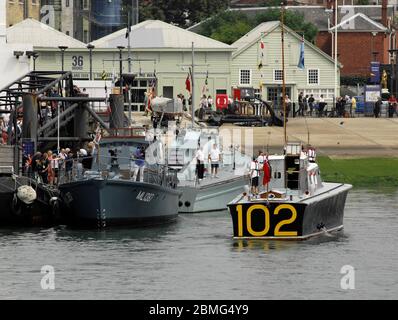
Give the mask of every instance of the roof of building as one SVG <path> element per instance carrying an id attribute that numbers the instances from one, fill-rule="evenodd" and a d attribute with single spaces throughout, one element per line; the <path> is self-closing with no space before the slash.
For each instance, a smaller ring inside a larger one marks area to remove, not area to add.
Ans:
<path id="1" fill-rule="evenodd" d="M 262 23 L 232 44 L 232 46 L 238 49 L 233 53 L 233 57 L 235 57 L 248 48 L 257 42 L 263 37 L 264 33 L 266 34 L 271 32 L 280 26 L 280 21 L 273 21 L 269 22 Z M 330 61 L 334 64 L 334 59 L 319 48 L 310 42 L 304 39 L 305 46 L 310 48 Z M 302 36 L 298 34 L 288 27 L 284 25 L 285 32 L 290 34 L 298 40 L 302 42 Z"/>
<path id="2" fill-rule="evenodd" d="M 258 41 L 258 40 L 261 36 L 261 34 L 267 33 L 279 26 L 279 21 L 269 21 L 271 22 L 266 22 L 262 23 L 250 31 L 232 44 L 232 46 L 237 48 L 238 51 L 244 47 L 250 46 L 252 43 Z"/>
<path id="3" fill-rule="evenodd" d="M 313 23 L 317 27 L 319 31 L 323 31 L 328 30 L 328 18 L 332 19 L 332 14 L 327 12 L 325 6 L 308 6 L 304 5 L 302 6 L 285 6 L 286 10 L 296 12 L 304 16 L 305 21 Z M 365 15 L 372 20 L 379 23 L 381 22 L 381 5 L 355 6 L 340 6 L 338 12 L 338 23 L 351 17 L 358 13 Z M 240 11 L 250 16 L 254 16 L 257 14 L 276 7 L 251 7 L 249 8 L 234 8 L 228 10 L 236 11 Z M 390 5 L 387 8 L 387 16 L 389 17 L 394 14 L 394 7 Z M 377 30 L 379 28 L 373 27 Z M 374 29 L 370 29 L 371 32 Z"/>
<path id="4" fill-rule="evenodd" d="M 313 23 L 317 27 L 319 31 L 328 31 L 328 18 L 332 19 L 332 14 L 327 12 L 325 6 L 300 5 L 302 6 L 285 6 L 286 10 L 296 12 L 304 16 L 305 21 Z M 338 11 L 338 23 L 351 17 L 358 13 L 362 13 L 375 22 L 380 23 L 381 21 L 381 5 L 354 6 L 340 6 Z M 279 9 L 279 7 L 241 7 L 237 8 L 231 8 L 226 10 L 243 12 L 250 17 L 253 17 L 258 14 L 271 9 Z M 208 20 L 208 18 L 187 29 L 193 32 L 199 32 L 203 22 Z M 394 6 L 388 4 L 387 9 L 387 16 L 391 18 L 394 14 Z M 369 29 L 366 31 L 379 31 L 379 27 L 373 27 L 373 29 Z M 357 29 L 353 30 L 357 32 Z M 359 31 L 363 31 L 360 28 Z"/>
<path id="5" fill-rule="evenodd" d="M 131 40 L 131 48 L 136 49 L 151 49 L 160 48 L 164 49 L 168 48 L 173 49 L 190 49 L 193 41 L 195 49 L 202 49 L 223 50 L 232 51 L 234 48 L 226 44 L 181 28 L 158 20 L 147 20 L 132 27 L 130 36 Z M 128 40 L 126 37 L 126 27 L 91 43 L 98 48 L 114 48 L 118 46 L 128 47 Z"/>
<path id="6" fill-rule="evenodd" d="M 360 31 L 374 31 L 387 32 L 389 28 L 387 28 L 380 23 L 377 22 L 371 19 L 364 14 L 362 13 L 358 13 L 346 19 L 342 20 L 338 25 L 337 23 L 338 32 L 345 31 L 353 31 L 351 30 Z M 336 26 L 331 28 L 331 30 L 337 29 L 336 28 Z"/>
<path id="7" fill-rule="evenodd" d="M 8 28 L 6 32 L 7 34 L 7 43 L 28 43 L 33 45 L 33 47 L 41 47 L 56 48 L 59 46 L 66 46 L 72 48 L 81 48 L 86 47 L 86 44 L 67 35 L 55 29 L 32 18 L 28 18 Z"/>

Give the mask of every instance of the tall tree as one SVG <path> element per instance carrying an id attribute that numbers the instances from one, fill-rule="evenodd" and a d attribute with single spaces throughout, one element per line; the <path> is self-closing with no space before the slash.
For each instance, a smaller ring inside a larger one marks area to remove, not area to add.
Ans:
<path id="1" fill-rule="evenodd" d="M 180 26 L 184 28 L 188 27 L 203 20 L 210 16 L 226 9 L 229 4 L 229 0 L 145 0 L 140 2 L 140 22 L 149 19 L 157 19 Z"/>

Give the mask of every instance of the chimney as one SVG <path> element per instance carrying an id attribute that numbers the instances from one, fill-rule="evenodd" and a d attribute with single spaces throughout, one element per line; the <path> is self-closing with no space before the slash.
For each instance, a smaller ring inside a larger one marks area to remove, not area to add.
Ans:
<path id="1" fill-rule="evenodd" d="M 0 45 L 6 43 L 6 0 L 0 0 Z"/>
<path id="2" fill-rule="evenodd" d="M 381 17 L 382 15 L 381 24 L 384 26 L 388 28 L 387 10 L 387 6 L 388 0 L 382 0 Z"/>

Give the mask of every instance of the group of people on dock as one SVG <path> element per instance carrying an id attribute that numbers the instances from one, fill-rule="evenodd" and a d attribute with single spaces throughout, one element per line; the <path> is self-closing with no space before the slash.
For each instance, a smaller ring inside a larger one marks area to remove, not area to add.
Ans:
<path id="1" fill-rule="evenodd" d="M 335 103 L 335 107 L 332 107 L 329 111 L 328 104 L 323 94 L 321 94 L 317 100 L 313 94 L 308 94 L 304 95 L 301 91 L 298 96 L 298 108 L 292 108 L 292 102 L 287 94 L 285 97 L 286 113 L 287 118 L 290 115 L 303 117 L 308 116 L 312 117 L 313 116 L 324 117 L 324 116 L 347 117 L 355 117 L 357 102 L 355 97 L 343 96 L 338 96 Z M 281 110 L 282 116 L 284 112 Z"/>

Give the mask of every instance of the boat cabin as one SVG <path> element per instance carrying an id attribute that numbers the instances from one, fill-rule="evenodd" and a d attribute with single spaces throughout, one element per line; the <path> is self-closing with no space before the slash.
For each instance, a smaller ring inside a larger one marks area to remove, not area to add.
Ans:
<path id="1" fill-rule="evenodd" d="M 303 150 L 301 142 L 290 142 L 285 146 L 283 155 L 271 155 L 268 159 L 271 169 L 271 178 L 268 187 L 269 190 L 283 190 L 285 189 L 297 191 L 298 195 L 311 195 L 322 186 L 322 181 L 320 175 L 319 167 L 315 162 L 316 156 L 315 149 L 311 147 Z M 276 191 L 275 198 L 282 191 Z"/>

